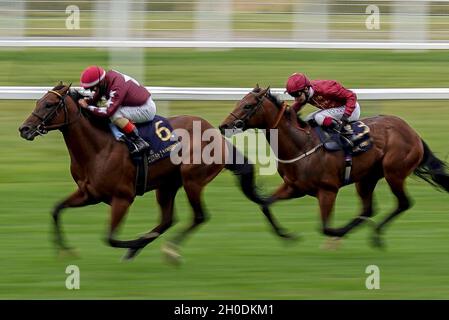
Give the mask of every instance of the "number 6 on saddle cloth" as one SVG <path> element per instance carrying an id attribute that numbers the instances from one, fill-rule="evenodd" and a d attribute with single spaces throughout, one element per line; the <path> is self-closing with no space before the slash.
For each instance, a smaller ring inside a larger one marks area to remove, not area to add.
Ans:
<path id="1" fill-rule="evenodd" d="M 136 124 L 140 137 L 150 144 L 150 149 L 145 150 L 143 153 L 137 153 L 131 154 L 132 159 L 136 167 L 136 195 L 143 195 L 147 184 L 148 166 L 156 161 L 161 160 L 169 156 L 171 151 L 175 148 L 178 142 L 172 127 L 166 118 L 156 115 L 152 121 L 143 123 Z M 127 139 L 125 135 L 112 123 L 109 123 L 110 127 L 113 134 L 118 141 L 125 142 L 131 152 L 135 147 L 131 141 Z"/>

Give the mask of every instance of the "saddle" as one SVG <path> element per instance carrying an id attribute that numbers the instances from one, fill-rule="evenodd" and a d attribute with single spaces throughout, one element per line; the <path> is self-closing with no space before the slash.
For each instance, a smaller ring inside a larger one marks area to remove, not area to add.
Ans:
<path id="1" fill-rule="evenodd" d="M 351 127 L 351 134 L 343 132 L 341 133 L 333 129 L 326 129 L 315 124 L 314 129 L 324 147 L 328 151 L 333 152 L 343 150 L 345 157 L 344 185 L 351 183 L 350 176 L 352 165 L 352 157 L 364 153 L 372 148 L 373 144 L 370 134 L 370 130 L 368 126 L 361 121 L 356 121 L 349 124 Z"/>
<path id="2" fill-rule="evenodd" d="M 156 115 L 152 121 L 136 124 L 139 134 L 150 146 L 150 148 L 140 153 L 131 153 L 136 148 L 133 144 L 123 133 L 119 131 L 115 125 L 110 124 L 111 130 L 117 140 L 125 143 L 130 151 L 130 155 L 132 160 L 136 167 L 136 195 L 143 195 L 147 190 L 148 169 L 150 165 L 169 156 L 171 151 L 178 145 L 178 140 L 173 132 L 173 129 L 168 120 L 162 116 Z"/>
<path id="3" fill-rule="evenodd" d="M 351 156 L 355 156 L 365 152 L 371 149 L 373 145 L 370 135 L 370 128 L 361 121 L 356 121 L 350 124 L 352 131 L 352 135 L 345 134 L 332 129 L 326 129 L 320 126 L 315 126 L 314 129 L 323 144 L 324 148 L 328 151 L 333 152 L 341 150 L 347 150 Z"/>

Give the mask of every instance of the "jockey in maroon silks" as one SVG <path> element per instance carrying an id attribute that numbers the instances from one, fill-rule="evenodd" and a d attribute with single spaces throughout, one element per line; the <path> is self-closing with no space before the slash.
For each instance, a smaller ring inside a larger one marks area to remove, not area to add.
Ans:
<path id="1" fill-rule="evenodd" d="M 156 106 L 152 99 L 149 91 L 143 86 L 138 83 L 135 79 L 114 70 L 105 71 L 104 69 L 98 66 L 89 66 L 82 72 L 80 81 L 83 88 L 88 89 L 94 92 L 93 98 L 87 99 L 80 99 L 78 102 L 80 106 L 87 109 L 97 116 L 102 117 L 109 118 L 129 139 L 136 146 L 132 153 L 140 152 L 150 147 L 148 143 L 141 138 L 134 123 L 141 123 L 153 120 L 156 113 Z M 97 106 L 103 97 L 106 101 L 103 106 Z"/>
<path id="2" fill-rule="evenodd" d="M 341 132 L 345 128 L 345 134 L 352 134 L 352 129 L 346 125 L 350 122 L 358 120 L 360 116 L 360 107 L 357 101 L 357 97 L 355 93 L 345 88 L 339 83 L 333 80 L 314 80 L 310 81 L 303 73 L 294 73 L 288 79 L 286 86 L 286 92 L 291 96 L 295 98 L 295 102 L 291 107 L 296 113 L 307 103 L 308 103 L 322 110 L 320 110 L 312 113 L 305 118 L 305 122 L 314 119 L 317 124 L 324 127 L 337 129 Z"/>

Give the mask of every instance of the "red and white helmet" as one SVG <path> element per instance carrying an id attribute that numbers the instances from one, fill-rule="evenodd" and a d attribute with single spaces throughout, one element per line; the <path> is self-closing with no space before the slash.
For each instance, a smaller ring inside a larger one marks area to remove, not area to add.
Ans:
<path id="1" fill-rule="evenodd" d="M 82 72 L 80 80 L 80 83 L 83 88 L 86 89 L 90 88 L 94 86 L 104 79 L 106 73 L 104 69 L 98 66 L 89 66 Z"/>
<path id="2" fill-rule="evenodd" d="M 300 73 L 294 73 L 289 77 L 287 82 L 286 85 L 286 92 L 290 94 L 293 93 L 300 91 L 307 87 L 308 87 L 312 86 L 309 80 L 304 74 Z"/>

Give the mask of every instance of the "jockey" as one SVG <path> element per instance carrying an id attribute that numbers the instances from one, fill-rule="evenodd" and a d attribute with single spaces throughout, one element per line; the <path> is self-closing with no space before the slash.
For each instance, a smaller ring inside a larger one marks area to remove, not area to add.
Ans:
<path id="1" fill-rule="evenodd" d="M 135 149 L 132 153 L 140 152 L 150 147 L 148 143 L 140 137 L 137 129 L 134 123 L 141 123 L 153 120 L 156 113 L 156 106 L 152 99 L 149 91 L 143 86 L 138 83 L 135 79 L 114 70 L 105 71 L 104 69 L 98 66 L 89 66 L 82 72 L 80 81 L 83 88 L 88 89 L 94 92 L 93 98 L 87 99 L 80 99 L 78 102 L 80 106 L 89 110 L 95 115 L 101 117 L 108 117 L 129 139 L 135 145 Z M 105 106 L 96 106 L 101 100 L 103 96 L 106 100 Z"/>
<path id="2" fill-rule="evenodd" d="M 286 86 L 286 92 L 291 96 L 295 98 L 295 102 L 291 107 L 296 113 L 307 103 L 308 103 L 322 110 L 320 110 L 312 113 L 305 118 L 305 122 L 314 119 L 318 125 L 329 128 L 334 128 L 341 132 L 344 128 L 344 134 L 352 135 L 352 130 L 348 123 L 359 119 L 360 115 L 360 107 L 357 101 L 357 97 L 355 93 L 345 88 L 340 84 L 333 80 L 314 80 L 310 81 L 303 73 L 294 73 L 288 79 Z"/>

